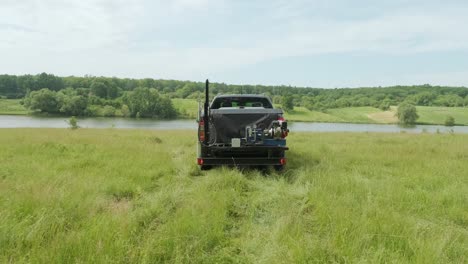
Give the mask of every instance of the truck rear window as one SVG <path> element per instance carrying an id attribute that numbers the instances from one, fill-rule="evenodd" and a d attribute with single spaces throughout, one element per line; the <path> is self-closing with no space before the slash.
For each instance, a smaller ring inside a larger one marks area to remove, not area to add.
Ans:
<path id="1" fill-rule="evenodd" d="M 211 109 L 216 109 L 230 107 L 250 107 L 269 108 L 273 108 L 270 102 L 267 98 L 263 97 L 223 97 L 221 98 L 216 98 L 213 102 L 211 106 Z"/>

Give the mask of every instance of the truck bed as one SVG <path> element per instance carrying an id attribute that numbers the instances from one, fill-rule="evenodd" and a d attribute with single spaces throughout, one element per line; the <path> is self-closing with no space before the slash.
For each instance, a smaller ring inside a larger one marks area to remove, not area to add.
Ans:
<path id="1" fill-rule="evenodd" d="M 271 122 L 278 119 L 278 115 L 282 114 L 282 110 L 278 109 L 250 108 L 222 108 L 218 109 L 214 109 L 210 111 L 210 128 L 215 128 L 209 132 L 212 139 L 211 143 L 221 143 L 230 144 L 232 138 L 245 138 L 245 127 L 251 125 L 255 124 L 258 129 L 267 129 Z"/>

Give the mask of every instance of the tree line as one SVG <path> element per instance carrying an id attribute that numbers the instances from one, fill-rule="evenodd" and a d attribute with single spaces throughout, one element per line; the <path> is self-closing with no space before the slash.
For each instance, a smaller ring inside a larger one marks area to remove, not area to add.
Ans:
<path id="1" fill-rule="evenodd" d="M 114 113 L 118 113 L 123 115 L 148 117 L 155 116 L 166 118 L 174 117 L 177 113 L 170 102 L 170 98 L 181 98 L 202 99 L 204 91 L 204 82 L 199 82 L 151 79 L 152 78 L 138 79 L 88 76 L 80 77 L 73 76 L 61 77 L 45 73 L 34 75 L 0 75 L 0 97 L 5 98 L 23 98 L 26 105 L 30 108 L 55 113 L 82 115 L 103 115 L 110 116 Z M 270 96 L 274 102 L 279 104 L 286 103 L 288 107 L 302 106 L 311 110 L 324 111 L 331 108 L 337 108 L 363 106 L 371 106 L 386 110 L 392 105 L 398 105 L 404 102 L 421 106 L 435 106 L 464 107 L 468 106 L 468 88 L 424 85 L 407 86 L 348 88 L 325 89 L 319 88 L 284 86 L 242 85 L 231 85 L 223 83 L 213 83 L 211 87 L 211 95 L 226 93 L 265 94 Z M 41 98 L 47 98 L 52 101 L 44 105 L 38 104 Z"/>
<path id="2" fill-rule="evenodd" d="M 143 83 L 133 83 L 129 85 L 117 78 L 95 77 L 59 77 L 52 74 L 43 73 L 36 75 L 24 75 L 20 76 L 10 75 L 0 75 L 0 94 L 1 98 L 16 99 L 21 98 L 24 105 L 29 109 L 38 112 L 78 116 L 106 116 L 145 117 L 168 118 L 174 118 L 178 115 L 170 98 L 165 93 Z"/>
<path id="3" fill-rule="evenodd" d="M 83 89 L 79 89 L 67 88 L 59 91 L 55 91 L 45 88 L 28 93 L 23 100 L 23 104 L 29 109 L 39 112 L 54 114 L 61 114 L 75 116 L 101 116 L 112 117 L 117 115 L 127 117 L 144 117 L 173 118 L 177 116 L 176 111 L 172 104 L 172 102 L 168 97 L 162 96 L 153 88 L 147 88 L 139 87 L 131 91 L 125 93 L 120 97 L 113 99 L 103 99 Z"/>

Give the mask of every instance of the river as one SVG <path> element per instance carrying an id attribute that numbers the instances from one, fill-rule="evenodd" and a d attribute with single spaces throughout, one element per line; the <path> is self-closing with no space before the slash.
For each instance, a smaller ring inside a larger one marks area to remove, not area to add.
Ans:
<path id="1" fill-rule="evenodd" d="M 299 122 L 289 122 L 289 129 L 293 132 L 376 132 L 397 133 L 401 132 L 416 133 L 420 133 L 424 132 L 431 133 L 447 133 L 451 132 L 458 133 L 468 133 L 468 126 L 459 126 L 449 127 L 438 125 L 418 125 L 410 128 L 402 127 L 397 125 L 375 124 L 326 123 Z M 196 130 L 196 122 L 193 120 L 162 120 L 140 119 L 118 118 L 78 118 L 78 125 L 83 128 L 107 128 L 130 129 L 176 130 Z M 68 118 L 62 117 L 47 117 L 4 115 L 0 115 L 0 128 L 65 128 L 69 127 L 67 122 Z"/>

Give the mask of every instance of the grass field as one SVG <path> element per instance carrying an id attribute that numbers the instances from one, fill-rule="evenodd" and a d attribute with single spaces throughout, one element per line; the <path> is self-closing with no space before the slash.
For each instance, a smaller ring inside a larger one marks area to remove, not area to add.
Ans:
<path id="1" fill-rule="evenodd" d="M 317 111 L 311 111 L 307 109 L 304 107 L 295 107 L 292 111 L 285 113 L 285 116 L 288 121 L 312 122 L 343 122 L 343 119 L 340 118 L 329 114 Z"/>
<path id="2" fill-rule="evenodd" d="M 419 123 L 430 124 L 444 124 L 446 119 L 449 115 L 453 116 L 457 125 L 468 125 L 468 108 L 458 107 L 450 107 L 452 108 L 444 107 L 428 107 L 418 106 L 417 109 L 418 114 L 420 117 L 418 120 Z"/>
<path id="3" fill-rule="evenodd" d="M 468 262 L 468 135 L 445 134 L 294 133 L 289 138 L 288 168 L 282 173 L 220 168 L 202 172 L 195 166 L 195 133 L 182 131 L 162 131 L 78 129 L 74 131 L 65 129 L 0 129 L 0 263 L 17 262 L 46 263 L 132 263 L 177 262 L 209 263 L 218 262 L 294 263 L 317 262 L 464 263 Z"/>
<path id="4" fill-rule="evenodd" d="M 25 115 L 29 112 L 24 106 L 20 104 L 21 99 L 0 99 L 0 114 L 7 115 Z"/>
<path id="5" fill-rule="evenodd" d="M 191 118 L 195 119 L 197 116 L 198 107 L 198 103 L 196 100 L 190 99 L 180 99 L 176 98 L 172 100 L 174 106 L 177 110 L 180 115 L 185 118 Z"/>
<path id="6" fill-rule="evenodd" d="M 327 112 L 329 114 L 340 118 L 345 121 L 343 122 L 364 123 L 376 123 L 374 122 L 376 121 L 371 119 L 367 116 L 372 113 L 375 113 L 384 112 L 380 110 L 380 109 L 372 107 L 352 107 L 348 108 L 328 109 Z"/>

